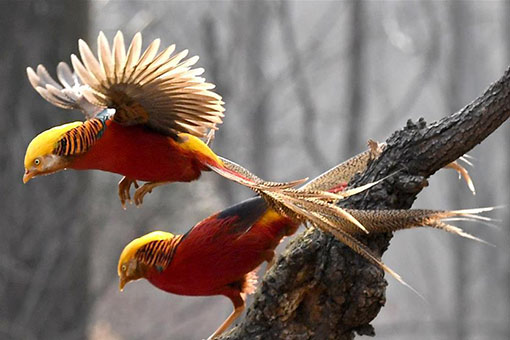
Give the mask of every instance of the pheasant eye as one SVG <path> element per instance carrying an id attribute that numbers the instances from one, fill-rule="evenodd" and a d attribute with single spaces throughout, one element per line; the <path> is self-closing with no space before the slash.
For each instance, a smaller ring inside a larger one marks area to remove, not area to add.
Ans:
<path id="1" fill-rule="evenodd" d="M 37 158 L 34 160 L 34 163 L 37 167 L 40 163 L 40 160 L 41 159 Z"/>
<path id="2" fill-rule="evenodd" d="M 121 269 L 124 273 L 125 272 L 127 268 L 126 265 L 122 265 Z"/>

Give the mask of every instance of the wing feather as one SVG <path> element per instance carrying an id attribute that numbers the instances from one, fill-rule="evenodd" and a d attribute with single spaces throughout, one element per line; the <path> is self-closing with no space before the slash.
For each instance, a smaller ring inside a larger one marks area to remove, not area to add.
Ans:
<path id="1" fill-rule="evenodd" d="M 37 70 L 37 74 L 42 84 L 49 84 L 54 86 L 58 88 L 62 88 L 49 74 L 46 69 L 43 65 L 38 65 Z"/>
<path id="2" fill-rule="evenodd" d="M 156 54 L 160 44 L 160 39 L 156 39 L 149 45 L 142 55 L 139 60 L 132 69 L 130 74 L 126 74 L 127 79 L 124 81 L 127 83 L 133 83 L 133 79 L 140 73 L 144 71 L 145 69 L 149 67 L 151 61 Z M 126 70 L 129 71 L 131 70 Z"/>
<path id="3" fill-rule="evenodd" d="M 71 88 L 75 86 L 79 86 L 80 85 L 78 79 L 74 76 L 72 71 L 68 64 L 63 62 L 60 62 L 57 67 L 57 77 L 60 82 L 63 86 L 65 88 Z"/>
<path id="4" fill-rule="evenodd" d="M 115 83 L 119 83 L 122 77 L 123 67 L 126 62 L 126 53 L 123 35 L 118 31 L 114 38 L 113 47 L 112 47 L 114 58 L 114 67 Z"/>
<path id="5" fill-rule="evenodd" d="M 86 84 L 92 88 L 96 90 L 100 90 L 100 82 L 96 79 L 92 73 L 89 73 L 87 69 L 82 63 L 76 55 L 72 54 L 71 57 L 71 61 L 74 69 L 76 73 L 83 83 Z"/>
<path id="6" fill-rule="evenodd" d="M 142 124 L 160 133 L 171 136 L 184 132 L 200 137 L 205 137 L 209 129 L 217 129 L 217 125 L 221 124 L 224 113 L 222 97 L 212 91 L 216 87 L 200 76 L 204 73 L 204 68 L 191 68 L 198 62 L 198 55 L 187 59 L 188 49 L 174 54 L 175 45 L 171 45 L 158 53 L 161 43 L 159 39 L 153 40 L 142 53 L 142 37 L 140 33 L 135 34 L 126 52 L 123 34 L 119 31 L 115 36 L 111 46 L 103 32 L 99 33 L 97 40 L 97 58 L 86 42 L 80 39 L 78 44 L 80 56 L 71 55 L 72 70 L 66 63 L 60 63 L 57 68 L 58 82 L 53 79 L 41 64 L 35 71 L 28 67 L 27 72 L 30 83 L 45 99 L 57 106 L 70 109 L 75 108 L 81 109 L 89 119 L 106 107 L 116 109 L 114 117 L 116 122 L 127 125 Z"/>
<path id="7" fill-rule="evenodd" d="M 142 40 L 141 33 L 137 32 L 134 36 L 130 45 L 128 49 L 126 60 L 123 70 L 122 76 L 120 80 L 120 84 L 126 82 L 126 74 L 129 74 L 138 62 L 141 52 L 141 46 Z M 118 32 L 122 35 L 120 31 Z"/>
<path id="8" fill-rule="evenodd" d="M 99 62 L 94 55 L 85 41 L 79 38 L 79 49 L 83 64 L 90 75 L 94 77 L 101 87 L 103 82 L 106 77 L 104 71 Z M 100 86 L 98 90 L 103 90 Z M 85 82 L 85 78 L 81 80 Z M 77 74 L 81 77 L 80 73 Z"/>
<path id="9" fill-rule="evenodd" d="M 56 106 L 67 109 L 71 108 L 67 102 L 58 97 L 53 96 L 47 88 L 39 87 L 36 88 L 36 90 L 41 96 L 49 102 Z M 52 85 L 48 85 L 48 87 L 50 86 Z"/>
<path id="10" fill-rule="evenodd" d="M 104 71 L 105 79 L 103 79 L 103 82 L 110 86 L 115 83 L 114 68 L 114 64 L 112 55 L 108 41 L 105 36 L 101 30 L 98 37 L 98 49 L 99 63 L 101 67 Z"/>
<path id="11" fill-rule="evenodd" d="M 160 71 L 165 64 L 165 60 L 169 60 L 168 59 L 175 49 L 175 45 L 172 45 L 167 48 L 158 54 L 153 61 L 149 63 L 143 71 L 138 72 L 136 76 L 132 80 L 132 82 L 141 84 L 148 83 L 152 79 L 154 79 L 161 75 Z"/>

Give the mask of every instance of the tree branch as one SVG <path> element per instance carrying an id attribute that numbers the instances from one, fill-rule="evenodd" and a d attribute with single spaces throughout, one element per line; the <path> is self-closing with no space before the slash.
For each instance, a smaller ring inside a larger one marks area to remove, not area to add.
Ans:
<path id="1" fill-rule="evenodd" d="M 316 230 L 310 229 L 295 239 L 263 279 L 244 320 L 235 328 L 220 339 L 353 339 L 356 332 L 360 334 L 375 334 L 370 324 L 385 303 L 385 288 L 387 284 L 380 269 L 372 265 L 330 236 Z M 397 174 L 366 192 L 343 201 L 342 206 L 361 209 L 410 208 L 418 193 L 427 185 L 427 178 L 446 165 L 460 157 L 482 141 L 507 119 L 510 114 L 510 68 L 500 80 L 490 86 L 486 92 L 460 111 L 427 126 L 423 119 L 416 124 L 409 121 L 406 127 L 394 133 L 387 141 L 387 147 L 380 157 L 370 164 L 366 171 L 352 180 L 351 186 L 357 186 L 399 171 Z M 376 254 L 383 255 L 393 234 L 379 234 L 361 238 Z"/>

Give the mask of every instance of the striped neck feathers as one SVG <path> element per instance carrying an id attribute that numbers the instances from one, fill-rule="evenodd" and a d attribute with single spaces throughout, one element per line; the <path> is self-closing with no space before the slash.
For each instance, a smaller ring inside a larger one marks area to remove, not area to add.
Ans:
<path id="1" fill-rule="evenodd" d="M 131 280 L 137 278 L 130 278 L 134 275 L 141 276 L 149 267 L 153 267 L 162 272 L 170 263 L 177 247 L 183 236 L 161 231 L 156 231 L 145 235 L 130 242 L 124 249 L 119 259 L 118 268 L 118 272 L 119 276 L 127 276 Z"/>
<path id="2" fill-rule="evenodd" d="M 59 156 L 70 156 L 79 155 L 87 152 L 103 134 L 106 128 L 105 119 L 97 118 L 93 118 L 73 127 L 60 136 L 54 148 L 53 153 Z"/>

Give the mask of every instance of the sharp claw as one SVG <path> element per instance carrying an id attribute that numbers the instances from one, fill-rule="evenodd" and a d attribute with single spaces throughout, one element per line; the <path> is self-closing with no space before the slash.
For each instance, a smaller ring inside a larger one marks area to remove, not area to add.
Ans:
<path id="1" fill-rule="evenodd" d="M 137 207 L 143 204 L 144 196 L 151 193 L 154 188 L 162 184 L 157 182 L 153 183 L 153 182 L 146 183 L 141 186 L 139 186 L 137 182 L 133 181 L 134 184 L 136 188 L 136 190 L 133 197 L 134 203 Z"/>
<path id="2" fill-rule="evenodd" d="M 138 184 L 136 180 L 133 180 L 126 177 L 123 177 L 119 183 L 118 186 L 119 186 L 118 193 L 121 203 L 123 209 L 126 210 L 126 203 L 128 202 L 132 205 L 132 201 L 130 193 L 130 189 L 132 184 L 134 184 L 136 188 L 138 188 Z"/>

